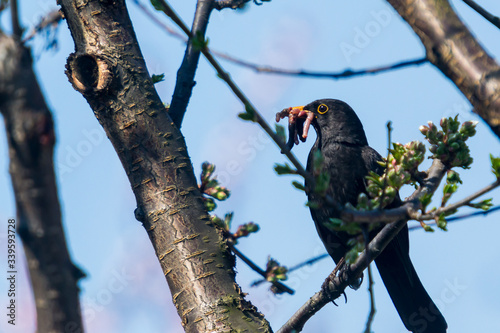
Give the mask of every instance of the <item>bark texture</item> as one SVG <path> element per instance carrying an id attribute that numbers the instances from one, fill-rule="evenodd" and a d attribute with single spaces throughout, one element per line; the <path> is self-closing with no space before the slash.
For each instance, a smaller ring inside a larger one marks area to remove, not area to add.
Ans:
<path id="1" fill-rule="evenodd" d="M 267 332 L 271 330 L 267 321 L 245 298 L 235 280 L 234 259 L 220 233 L 213 225 L 203 205 L 183 136 L 173 123 L 154 88 L 139 47 L 123 0 L 103 1 L 61 0 L 60 3 L 75 42 L 75 51 L 67 60 L 67 75 L 74 88 L 84 95 L 112 143 L 127 174 L 137 201 L 136 218 L 142 222 L 150 238 L 170 288 L 173 300 L 186 332 L 223 332 L 232 331 Z"/>
<path id="2" fill-rule="evenodd" d="M 46 104 L 33 71 L 30 50 L 13 38 L 0 33 L 0 111 L 4 117 L 9 148 L 10 165 L 9 169 L 15 196 L 17 215 L 17 231 L 23 242 L 24 251 L 27 259 L 37 312 L 37 332 L 83 332 L 79 305 L 77 281 L 84 275 L 71 261 L 67 249 L 62 223 L 53 164 L 53 152 L 55 140 L 52 116 Z"/>
<path id="3" fill-rule="evenodd" d="M 496 135 L 500 138 L 500 68 L 496 61 L 488 54 L 458 17 L 447 0 L 387 0 L 419 36 L 426 49 L 428 59 L 445 75 L 455 84 L 472 104 L 476 113 L 483 118 Z"/>

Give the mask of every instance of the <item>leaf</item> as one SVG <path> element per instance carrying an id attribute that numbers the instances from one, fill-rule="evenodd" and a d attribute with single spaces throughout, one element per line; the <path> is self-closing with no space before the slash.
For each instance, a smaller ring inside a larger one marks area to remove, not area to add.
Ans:
<path id="1" fill-rule="evenodd" d="M 296 181 L 292 181 L 292 185 L 299 190 L 304 191 L 305 191 L 305 186 L 301 183 Z"/>
<path id="2" fill-rule="evenodd" d="M 251 121 L 254 122 L 255 120 L 254 121 L 254 117 L 253 115 L 246 112 L 241 112 L 243 113 L 239 113 L 238 116 L 240 118 L 243 120 L 247 121 Z"/>
<path id="3" fill-rule="evenodd" d="M 481 201 L 477 203 L 470 203 L 467 205 L 473 208 L 480 209 L 481 209 L 485 211 L 489 210 L 493 205 L 492 200 L 492 198 L 488 199 L 486 199 Z"/>
<path id="4" fill-rule="evenodd" d="M 274 169 L 278 175 L 295 174 L 297 174 L 297 171 L 289 166 L 288 163 L 283 164 L 285 165 L 279 164 L 275 164 Z"/>
<path id="5" fill-rule="evenodd" d="M 422 206 L 422 210 L 425 211 L 426 207 L 429 205 L 432 199 L 433 193 L 427 193 L 425 194 L 419 198 L 420 203 L 421 201 Z"/>
<path id="6" fill-rule="evenodd" d="M 163 73 L 158 75 L 154 74 L 153 73 L 152 78 L 153 84 L 155 84 L 159 82 L 164 81 L 165 74 Z"/>
<path id="7" fill-rule="evenodd" d="M 160 1 L 156 0 L 150 0 L 151 3 L 155 9 L 155 10 L 159 11 L 163 11 L 164 9 L 163 5 Z"/>
<path id="8" fill-rule="evenodd" d="M 445 214 L 443 212 L 439 217 L 436 222 L 438 227 L 444 231 L 447 231 L 447 222 L 445 218 Z"/>
<path id="9" fill-rule="evenodd" d="M 497 178 L 498 179 L 500 179 L 500 157 L 495 157 L 491 154 L 490 153 L 490 158 L 492 166 L 492 171 Z"/>

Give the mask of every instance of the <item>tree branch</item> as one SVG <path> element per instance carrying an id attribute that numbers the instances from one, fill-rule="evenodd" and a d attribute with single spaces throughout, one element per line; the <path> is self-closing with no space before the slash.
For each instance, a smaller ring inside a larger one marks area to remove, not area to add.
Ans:
<path id="1" fill-rule="evenodd" d="M 52 26 L 57 26 L 63 18 L 62 19 L 61 12 L 58 10 L 53 10 L 43 17 L 41 19 L 39 23 L 35 25 L 35 26 L 32 30 L 27 36 L 23 38 L 23 43 L 25 43 L 33 38 L 39 33 L 45 29 Z"/>
<path id="2" fill-rule="evenodd" d="M 263 281 L 267 281 L 266 276 L 266 272 L 263 270 L 257 265 L 237 249 L 234 246 L 230 241 L 229 246 L 236 256 L 240 258 L 243 261 L 253 270 L 266 279 L 266 280 Z M 276 282 L 269 282 L 271 283 L 279 290 L 283 292 L 286 292 L 292 295 L 294 294 L 294 290 L 290 288 L 282 283 L 278 281 L 274 281 Z"/>
<path id="3" fill-rule="evenodd" d="M 368 266 L 385 248 L 393 238 L 397 235 L 407 222 L 404 218 L 392 223 L 388 223 L 372 240 L 367 246 L 367 249 L 360 254 L 355 263 L 349 266 L 345 265 L 340 268 L 338 276 L 334 271 L 327 279 L 328 292 L 322 290 L 318 292 L 300 308 L 277 333 L 300 332 L 307 320 L 311 317 L 325 305 L 340 296 L 348 285 L 354 283 Z M 429 193 L 433 193 L 438 187 L 442 179 L 446 173 L 446 168 L 440 160 L 435 159 L 429 170 L 428 175 L 423 181 L 422 186 L 410 197 L 409 201 L 414 203 L 419 202 L 419 198 Z"/>
<path id="4" fill-rule="evenodd" d="M 424 64 L 428 62 L 427 58 L 421 58 L 405 61 L 390 65 L 358 70 L 347 69 L 340 72 L 325 72 L 302 70 L 293 70 L 278 68 L 272 66 L 260 65 L 236 58 L 230 55 L 212 50 L 212 53 L 218 57 L 230 62 L 253 70 L 258 73 L 275 74 L 280 75 L 319 78 L 332 79 L 341 79 L 350 78 L 363 75 L 372 74 L 377 74 L 411 66 L 416 66 Z"/>
<path id="5" fill-rule="evenodd" d="M 460 20 L 447 0 L 387 0 L 410 26 L 420 38 L 427 51 L 427 58 L 446 76 L 457 86 L 474 107 L 474 112 L 478 113 L 498 137 L 500 137 L 500 67 L 497 63 L 484 49 Z"/>
<path id="6" fill-rule="evenodd" d="M 498 17 L 493 15 L 486 10 L 475 2 L 476 1 L 468 0 L 463 0 L 465 3 L 482 16 L 487 20 L 498 28 L 500 29 L 500 18 Z"/>
<path id="7" fill-rule="evenodd" d="M 64 233 L 53 162 L 55 139 L 53 119 L 40 88 L 33 70 L 30 51 L 20 41 L 18 36 L 11 38 L 0 32 L 0 107 L 0 111 L 4 117 L 9 151 L 10 162 L 9 169 L 16 202 L 17 222 L 16 230 L 21 239 L 28 265 L 37 313 L 37 332 L 65 332 L 69 330 L 83 332 L 77 282 L 85 274 L 72 263 L 68 252 Z"/>
<path id="8" fill-rule="evenodd" d="M 61 5 L 75 43 L 75 52 L 69 56 L 67 63 L 67 75 L 74 88 L 85 97 L 114 147 L 121 161 L 129 180 L 137 202 L 136 218 L 141 221 L 149 236 L 170 289 L 173 300 L 186 332 L 242 331 L 255 332 L 271 332 L 269 324 L 253 305 L 244 299 L 244 295 L 235 281 L 234 265 L 235 261 L 221 232 L 212 223 L 206 211 L 182 134 L 172 122 L 155 89 L 140 50 L 124 0 L 79 2 L 71 0 L 60 0 Z"/>
<path id="9" fill-rule="evenodd" d="M 369 281 L 368 290 L 370 298 L 370 309 L 365 327 L 365 329 L 364 333 L 371 333 L 371 328 L 372 324 L 376 311 L 375 304 L 375 300 L 373 286 L 374 284 L 372 274 L 371 265 L 368 265 L 367 269 L 368 273 L 368 279 Z"/>
<path id="10" fill-rule="evenodd" d="M 175 125 L 180 129 L 182 121 L 188 105 L 195 83 L 194 79 L 200 56 L 200 48 L 194 44 L 193 37 L 200 41 L 205 39 L 205 35 L 209 20 L 210 13 L 214 7 L 215 0 L 198 0 L 194 19 L 191 31 L 192 37 L 189 39 L 182 63 L 177 73 L 177 79 L 169 110 L 169 113 Z"/>
<path id="11" fill-rule="evenodd" d="M 448 217 L 446 219 L 447 223 L 457 222 L 458 221 L 481 215 L 484 216 L 489 214 L 500 210 L 500 206 L 496 206 L 484 211 L 478 211 L 466 214 L 456 216 Z M 411 226 L 409 227 L 409 231 L 418 230 L 416 229 L 420 230 L 422 229 L 420 225 L 416 226 Z M 431 222 L 427 224 L 430 225 L 436 224 L 436 222 Z"/>
<path id="12" fill-rule="evenodd" d="M 500 180 L 496 180 L 496 181 L 480 190 L 475 193 L 470 195 L 455 203 L 444 207 L 441 207 L 436 210 L 435 211 L 418 216 L 417 220 L 421 221 L 422 220 L 430 220 L 435 218 L 441 215 L 441 214 L 453 211 L 459 208 L 470 204 L 474 200 L 479 197 L 487 193 L 500 186 Z"/>

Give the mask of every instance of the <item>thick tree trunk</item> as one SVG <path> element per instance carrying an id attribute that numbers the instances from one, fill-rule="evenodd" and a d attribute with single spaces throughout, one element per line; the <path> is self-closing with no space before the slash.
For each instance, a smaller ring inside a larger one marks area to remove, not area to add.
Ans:
<path id="1" fill-rule="evenodd" d="M 52 117 L 41 92 L 32 68 L 30 51 L 13 38 L 0 33 L 0 111 L 4 117 L 9 148 L 10 164 L 10 172 L 16 201 L 17 215 L 17 231 L 23 241 L 24 251 L 27 259 L 37 312 L 37 331 L 41 333 L 48 332 L 83 332 L 79 303 L 77 282 L 84 274 L 72 264 L 68 253 L 62 224 L 53 165 L 53 152 L 55 140 Z"/>
<path id="2" fill-rule="evenodd" d="M 152 83 L 139 47 L 123 0 L 109 1 L 87 1 L 61 0 L 60 4 L 73 36 L 76 51 L 68 58 L 67 75 L 74 88 L 83 94 L 103 127 L 117 152 L 129 179 L 137 201 L 136 218 L 142 222 L 150 238 L 170 288 L 174 302 L 186 332 L 220 332 L 233 331 L 265 332 L 271 330 L 268 323 L 256 309 L 245 300 L 239 287 L 235 282 L 234 259 L 221 235 L 211 222 L 203 204 L 183 136 L 173 124 Z"/>
<path id="3" fill-rule="evenodd" d="M 461 90 L 474 107 L 474 111 L 480 115 L 498 137 L 500 137 L 500 67 L 494 59 L 487 53 L 457 16 L 447 0 L 387 0 L 419 36 L 426 49 L 428 59 Z"/>

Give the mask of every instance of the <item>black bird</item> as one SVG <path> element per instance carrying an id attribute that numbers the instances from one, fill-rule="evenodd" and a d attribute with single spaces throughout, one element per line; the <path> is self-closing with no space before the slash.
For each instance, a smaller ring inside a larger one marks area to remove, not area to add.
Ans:
<path id="1" fill-rule="evenodd" d="M 277 120 L 289 116 L 289 128 L 290 132 L 289 149 L 299 140 L 305 141 L 311 123 L 317 134 L 317 138 L 310 152 L 307 163 L 307 169 L 312 175 L 314 154 L 318 149 L 322 153 L 324 160 L 322 167 L 330 176 L 330 185 L 326 193 L 343 206 L 349 202 L 355 207 L 359 193 L 366 192 L 366 177 L 371 170 L 381 175 L 384 169 L 377 162 L 383 159 L 368 143 L 362 124 L 350 106 L 340 100 L 330 99 L 321 99 L 304 106 L 286 109 L 277 114 Z M 409 243 L 408 228 L 406 225 L 376 259 L 375 262 L 387 290 L 404 324 L 409 331 L 417 333 L 446 333 L 447 323 L 427 293 L 417 275 L 409 256 Z M 334 232 L 323 225 L 331 218 L 339 217 L 338 211 L 327 205 L 311 208 L 311 214 L 319 235 L 329 254 L 337 264 L 349 249 L 347 242 L 351 236 L 344 232 Z M 306 181 L 306 189 L 310 202 L 321 202 L 315 193 L 307 190 L 308 186 Z M 390 207 L 396 207 L 402 204 L 398 195 Z M 381 229 L 370 233 L 371 239 Z"/>

